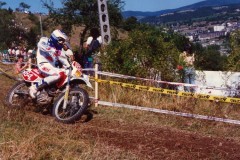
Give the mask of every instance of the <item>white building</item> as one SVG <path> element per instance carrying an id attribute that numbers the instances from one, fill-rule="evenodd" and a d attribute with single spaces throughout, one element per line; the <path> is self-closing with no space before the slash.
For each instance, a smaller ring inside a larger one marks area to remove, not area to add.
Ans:
<path id="1" fill-rule="evenodd" d="M 216 32 L 223 31 L 226 27 L 222 25 L 217 25 L 219 26 L 214 26 L 213 30 L 214 28 L 214 32 Z"/>
<path id="2" fill-rule="evenodd" d="M 195 38 L 191 35 L 192 36 L 185 36 L 190 40 L 188 41 L 193 41 L 194 39 Z"/>

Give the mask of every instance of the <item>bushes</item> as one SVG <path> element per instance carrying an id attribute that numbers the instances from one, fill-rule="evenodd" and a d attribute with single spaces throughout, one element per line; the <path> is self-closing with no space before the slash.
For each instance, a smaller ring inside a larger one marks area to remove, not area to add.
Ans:
<path id="1" fill-rule="evenodd" d="M 163 30 L 154 28 L 147 26 L 141 26 L 140 28 L 132 31 L 127 39 L 120 41 L 114 41 L 107 47 L 106 52 L 101 58 L 104 70 L 107 70 L 113 72 L 130 75 L 144 77 L 149 77 L 150 70 L 158 70 L 161 74 L 161 78 L 164 80 L 172 81 L 176 78 L 175 75 L 175 68 L 177 64 L 178 60 L 179 52 L 174 43 L 169 38 L 166 42 L 166 35 Z"/>

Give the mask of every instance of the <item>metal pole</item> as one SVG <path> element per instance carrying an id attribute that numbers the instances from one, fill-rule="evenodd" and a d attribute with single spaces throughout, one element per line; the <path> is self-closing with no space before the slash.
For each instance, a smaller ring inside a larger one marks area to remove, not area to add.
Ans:
<path id="1" fill-rule="evenodd" d="M 98 78 L 98 64 L 95 64 L 95 96 L 94 100 L 95 104 L 95 107 L 98 107 L 98 80 L 97 82 Z"/>
<path id="2" fill-rule="evenodd" d="M 41 13 L 40 14 L 40 25 L 41 37 L 43 37 L 42 22 Z"/>

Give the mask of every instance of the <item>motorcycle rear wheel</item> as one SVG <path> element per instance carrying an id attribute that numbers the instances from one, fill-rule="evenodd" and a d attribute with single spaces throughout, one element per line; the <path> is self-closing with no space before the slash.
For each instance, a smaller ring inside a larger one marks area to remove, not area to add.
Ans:
<path id="1" fill-rule="evenodd" d="M 27 102 L 28 104 L 29 93 L 29 89 L 27 85 L 24 81 L 20 81 L 18 82 L 13 86 L 12 87 L 8 92 L 5 98 L 5 103 L 8 107 L 13 108 L 20 108 L 26 105 Z"/>
<path id="2" fill-rule="evenodd" d="M 54 103 L 53 110 L 52 112 L 57 121 L 64 123 L 73 123 L 78 120 L 79 120 L 86 110 L 88 106 L 89 100 L 89 96 L 87 92 L 84 89 L 80 88 L 75 88 L 71 90 L 70 90 L 68 98 L 69 98 L 68 103 L 66 109 L 63 109 L 64 99 L 65 93 L 61 93 L 57 98 Z"/>

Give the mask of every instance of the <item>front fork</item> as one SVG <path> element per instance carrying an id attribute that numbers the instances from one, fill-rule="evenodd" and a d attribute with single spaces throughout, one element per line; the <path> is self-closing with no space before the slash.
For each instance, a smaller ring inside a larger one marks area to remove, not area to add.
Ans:
<path id="1" fill-rule="evenodd" d="M 67 106 L 68 102 L 68 98 L 70 89 L 70 86 L 71 85 L 67 84 L 65 92 L 64 99 L 63 109 L 65 110 Z"/>
<path id="2" fill-rule="evenodd" d="M 71 67 L 70 67 L 68 75 L 68 79 L 65 92 L 64 99 L 63 108 L 64 110 L 67 108 L 68 100 L 69 102 L 68 98 L 70 90 L 70 85 L 71 73 L 72 71 Z"/>

